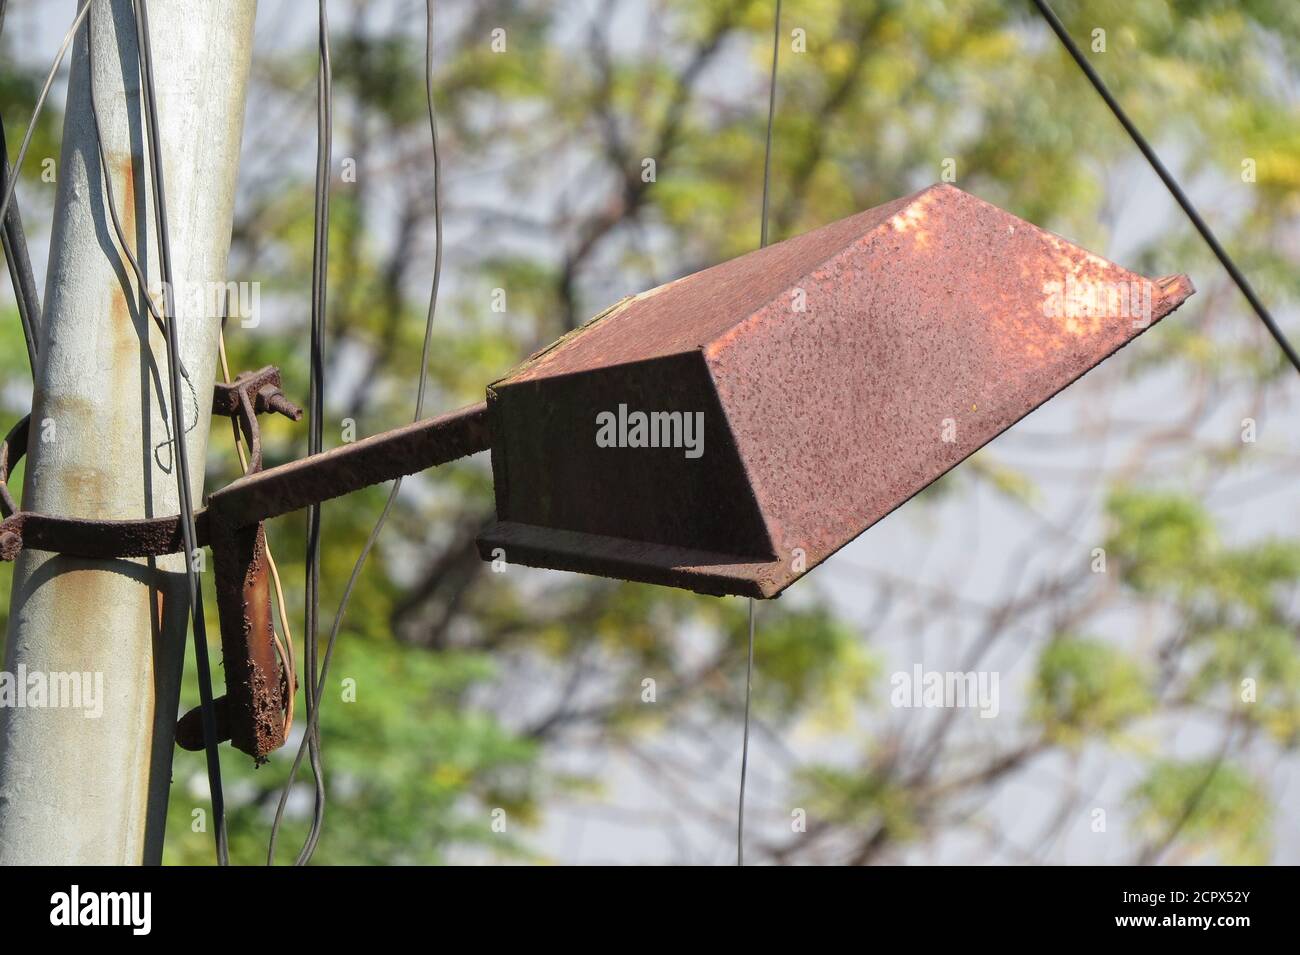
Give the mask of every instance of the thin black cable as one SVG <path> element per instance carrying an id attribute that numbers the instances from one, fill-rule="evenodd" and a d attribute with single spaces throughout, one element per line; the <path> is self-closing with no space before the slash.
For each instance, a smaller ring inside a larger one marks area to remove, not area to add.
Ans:
<path id="1" fill-rule="evenodd" d="M 760 249 L 768 245 L 768 222 L 770 177 L 780 36 L 781 0 L 776 0 L 774 21 L 773 50 L 769 89 L 768 115 L 764 159 L 760 244 Z M 744 720 L 742 747 L 742 761 L 739 786 L 737 827 L 737 866 L 743 866 L 744 810 L 748 760 L 754 643 L 754 627 L 755 603 L 752 597 L 748 600 L 749 621 Z"/>
<path id="2" fill-rule="evenodd" d="M 65 35 L 37 99 L 29 125 L 25 133 L 14 169 L 9 166 L 3 125 L 0 121 L 0 156 L 3 160 L 0 188 L 4 197 L 0 205 L 0 214 L 4 219 L 3 243 L 15 289 L 31 367 L 34 375 L 42 312 L 28 253 L 16 196 L 16 170 L 21 167 L 27 153 L 36 125 L 61 62 L 80 25 L 86 21 L 88 51 L 91 32 L 89 15 L 90 3 L 82 6 Z M 125 240 L 110 189 L 106 189 L 115 230 L 143 289 L 146 285 L 143 273 Z M 90 76 L 91 110 L 95 126 L 101 167 L 107 180 L 108 174 L 99 133 L 98 115 L 94 99 L 93 69 Z M 197 421 L 197 398 L 183 362 L 180 369 L 188 384 L 196 410 L 194 421 Z M 146 296 L 151 310 L 161 329 L 162 318 L 150 297 Z M 7 12 L 7 1 L 0 3 L 0 26 Z"/>
<path id="3" fill-rule="evenodd" d="M 323 451 L 324 352 L 329 252 L 329 190 L 332 160 L 332 65 L 326 0 L 319 0 L 318 145 L 315 188 L 312 333 L 313 349 L 312 414 L 314 451 L 309 446 L 309 454 Z M 318 832 L 322 826 L 326 802 L 322 751 L 318 721 L 311 718 L 321 705 L 316 679 L 319 663 L 319 643 L 320 565 L 322 508 L 317 504 L 314 515 L 309 516 L 309 620 L 306 636 L 305 694 L 311 697 L 305 708 L 308 718 L 305 737 L 314 783 L 314 800 L 311 833 Z"/>
<path id="4" fill-rule="evenodd" d="M 745 789 L 747 773 L 751 699 L 752 695 L 752 679 L 754 648 L 754 635 L 755 601 L 751 596 L 748 600 L 748 653 L 746 675 L 746 686 L 744 720 L 738 812 L 737 839 L 737 866 L 744 867 L 743 849 Z"/>
<path id="5" fill-rule="evenodd" d="M 36 287 L 18 202 L 13 201 L 8 209 L 0 236 L 13 288 L 31 371 L 34 379 L 36 370 L 41 312 L 39 296 Z M 0 189 L 6 189 L 14 173 L 8 161 L 7 146 L 3 123 L 0 118 Z M 0 20 L 4 10 L 0 7 Z"/>
<path id="6" fill-rule="evenodd" d="M 443 253 L 443 228 L 441 204 L 441 166 L 433 91 L 433 1 L 426 0 L 425 75 L 427 113 L 431 136 L 433 160 L 433 199 L 435 234 L 434 271 L 423 341 L 415 411 L 412 420 L 419 421 L 423 413 L 427 387 L 427 369 L 441 276 Z M 323 695 L 330 662 L 353 590 L 386 522 L 400 490 L 403 479 L 398 478 L 394 482 L 383 508 L 352 569 L 331 627 L 316 689 L 317 701 Z M 290 790 L 303 757 L 303 744 L 300 744 L 290 775 L 277 808 L 276 823 L 277 828 Z M 314 852 L 321 834 L 320 825 L 314 825 L 295 864 L 307 864 Z M 318 731 L 319 709 L 319 704 L 307 718 Z"/>
<path id="7" fill-rule="evenodd" d="M 769 88 L 769 105 L 764 161 L 760 249 L 768 245 L 768 219 L 770 172 L 775 109 L 776 83 L 780 37 L 781 0 L 776 0 L 772 64 Z"/>
<path id="8" fill-rule="evenodd" d="M 4 220 L 15 193 L 18 173 L 21 169 L 31 142 L 36 126 L 36 121 L 43 108 L 60 65 L 77 31 L 89 12 L 91 6 L 90 2 L 85 2 L 74 19 L 63 39 L 33 109 L 32 119 L 25 133 L 16 159 L 13 165 L 14 174 L 4 192 L 4 197 L 0 204 L 0 220 Z"/>
<path id="9" fill-rule="evenodd" d="M 39 349 L 39 331 L 42 315 L 39 293 L 36 287 L 18 202 L 15 197 L 6 215 L 0 234 L 24 333 L 33 378 L 35 374 L 35 358 Z M 5 191 L 14 173 L 9 162 L 3 121 L 0 117 L 0 191 Z M 0 0 L 0 36 L 2 36 L 7 13 L 7 0 Z M 33 125 L 39 116 L 39 112 L 34 112 L 32 119 Z"/>
<path id="10" fill-rule="evenodd" d="M 201 700 L 201 713 L 211 799 L 214 817 L 214 835 L 219 865 L 228 865 L 228 849 L 217 734 L 201 587 L 193 561 L 196 537 L 187 448 L 181 427 L 174 438 L 178 494 L 182 519 L 181 523 L 193 632 L 193 638 Z M 136 25 L 141 84 L 158 239 L 160 268 L 163 284 L 166 340 L 172 408 L 183 408 L 178 341 L 164 183 L 164 173 L 160 145 L 146 0 L 135 0 Z"/>
<path id="11" fill-rule="evenodd" d="M 39 293 L 36 286 L 17 198 L 10 198 L 5 212 L 0 237 L 12 283 L 32 375 L 35 379 L 42 314 Z M 15 170 L 10 166 L 3 120 L 0 118 L 0 194 L 16 193 Z M 30 129 L 34 129 L 44 103 L 42 96 L 37 102 L 32 115 Z M 0 34 L 2 34 L 7 11 L 7 0 L 0 0 Z M 66 44 L 60 51 L 51 72 L 52 77 L 66 49 Z M 75 19 L 70 33 L 75 33 L 76 23 Z"/>
<path id="12" fill-rule="evenodd" d="M 1227 252 L 1143 135 L 1134 124 L 1068 33 L 1059 18 L 1045 0 L 1032 1 L 1063 45 L 1144 156 L 1228 273 L 1296 370 L 1300 373 L 1300 356 L 1281 330 L 1247 279 Z"/>
<path id="13" fill-rule="evenodd" d="M 320 0 L 318 19 L 317 130 L 317 152 L 314 189 L 314 223 L 311 306 L 308 457 L 323 451 L 324 353 L 328 256 L 329 187 L 332 158 L 332 71 L 326 1 Z M 319 704 L 318 685 L 321 523 L 321 504 L 308 507 L 305 571 L 305 613 L 303 667 L 304 708 L 307 716 L 304 736 L 279 801 L 271 829 L 266 864 L 273 865 L 284 810 L 306 748 L 314 779 L 314 805 L 309 839 L 322 827 L 326 798 L 317 713 Z"/>

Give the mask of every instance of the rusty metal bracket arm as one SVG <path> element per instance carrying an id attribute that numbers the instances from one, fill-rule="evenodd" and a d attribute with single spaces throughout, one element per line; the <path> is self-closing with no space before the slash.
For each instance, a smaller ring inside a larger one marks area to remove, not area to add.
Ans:
<path id="1" fill-rule="evenodd" d="M 208 507 L 195 513 L 198 544 L 210 543 L 212 511 L 220 509 L 222 523 L 231 528 L 246 527 L 292 511 L 489 449 L 491 441 L 485 403 L 480 403 L 389 431 L 323 453 L 244 476 L 209 496 Z M 6 518 L 0 524 L 0 559 L 13 560 L 24 546 L 82 557 L 101 558 L 158 556 L 183 550 L 178 515 L 144 520 L 88 520 L 41 515 L 17 510 L 7 488 L 8 473 L 25 452 L 28 422 L 26 418 L 13 428 L 0 449 L 0 509 Z M 261 388 L 249 402 L 255 407 L 238 413 L 242 430 L 253 435 L 254 460 L 260 463 L 260 439 L 248 423 L 258 405 L 278 411 L 281 397 L 265 396 Z M 220 398 L 220 413 L 229 413 Z"/>
<path id="2" fill-rule="evenodd" d="M 222 524 L 233 528 L 244 527 L 370 486 L 392 480 L 489 449 L 491 442 L 486 403 L 478 403 L 266 470 L 250 473 L 208 496 L 208 511 L 218 515 Z"/>

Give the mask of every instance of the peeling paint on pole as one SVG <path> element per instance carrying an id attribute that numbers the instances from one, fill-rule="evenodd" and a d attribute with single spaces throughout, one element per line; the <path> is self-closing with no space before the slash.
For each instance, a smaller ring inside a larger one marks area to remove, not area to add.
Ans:
<path id="1" fill-rule="evenodd" d="M 0 709 L 0 862 L 102 864 L 157 862 L 160 858 L 187 620 L 183 558 L 179 555 L 148 560 L 86 560 L 28 550 L 15 566 L 5 670 L 103 673 L 104 705 L 98 720 L 69 708 Z M 77 517 L 120 519 L 174 515 L 178 507 L 160 395 L 166 395 L 165 343 L 147 313 L 117 245 L 103 196 L 88 89 L 90 63 L 83 29 L 73 50 L 46 294 L 46 304 L 23 504 L 28 511 Z M 153 0 L 150 9 L 176 283 L 224 283 L 256 0 Z M 153 210 L 148 187 L 133 16 L 129 0 L 93 0 L 94 70 L 99 117 L 114 195 L 127 234 L 147 275 L 158 276 Z M 184 413 L 196 501 L 201 495 L 220 317 L 181 295 L 177 303 L 181 353 L 195 389 Z"/>

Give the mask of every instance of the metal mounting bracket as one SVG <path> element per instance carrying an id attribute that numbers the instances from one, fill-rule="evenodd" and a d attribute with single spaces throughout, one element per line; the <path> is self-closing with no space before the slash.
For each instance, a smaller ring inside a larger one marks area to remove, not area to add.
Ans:
<path id="1" fill-rule="evenodd" d="M 216 701 L 218 736 L 259 761 L 284 743 L 284 713 L 292 677 L 284 673 L 275 650 L 263 521 L 298 509 L 487 449 L 490 445 L 486 405 L 482 403 L 399 428 L 273 468 L 264 469 L 257 414 L 275 412 L 297 421 L 303 413 L 281 393 L 279 369 L 270 366 L 215 386 L 211 413 L 234 419 L 252 451 L 246 475 L 208 496 L 207 506 L 195 512 L 196 546 L 212 547 L 227 693 Z M 29 419 L 24 417 L 9 433 L 0 447 L 0 560 L 14 560 L 25 547 L 89 559 L 141 558 L 183 551 L 180 515 L 138 520 L 90 520 L 45 515 L 19 510 L 8 488 L 8 477 L 27 448 Z M 192 751 L 203 747 L 200 713 L 194 709 L 177 722 L 177 744 Z"/>

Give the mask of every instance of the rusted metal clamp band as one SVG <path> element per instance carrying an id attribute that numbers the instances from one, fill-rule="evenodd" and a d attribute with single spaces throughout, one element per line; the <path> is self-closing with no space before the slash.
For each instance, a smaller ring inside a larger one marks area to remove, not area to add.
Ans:
<path id="1" fill-rule="evenodd" d="M 0 445 L 0 512 L 4 519 L 0 523 L 0 560 L 13 561 L 24 547 L 90 558 L 149 557 L 183 551 L 180 515 L 138 520 L 94 520 L 60 517 L 23 511 L 18 508 L 8 487 L 9 476 L 27 449 L 30 416 L 26 416 L 13 427 Z M 207 544 L 208 518 L 201 509 L 195 516 L 198 545 Z"/>
<path id="2" fill-rule="evenodd" d="M 31 416 L 26 416 L 11 429 L 0 448 L 0 545 L 0 560 L 13 561 L 24 547 L 79 557 L 100 559 L 149 557 L 182 552 L 184 548 L 180 515 L 134 520 L 105 520 L 59 517 L 19 510 L 7 485 L 10 474 L 27 449 Z M 261 439 L 256 417 L 258 412 L 276 412 L 298 421 L 302 413 L 281 393 L 279 370 L 270 365 L 258 371 L 242 373 L 232 383 L 215 385 L 212 413 L 235 418 L 253 450 L 250 470 L 261 470 Z M 205 508 L 195 512 L 196 547 L 209 544 L 209 514 Z"/>

